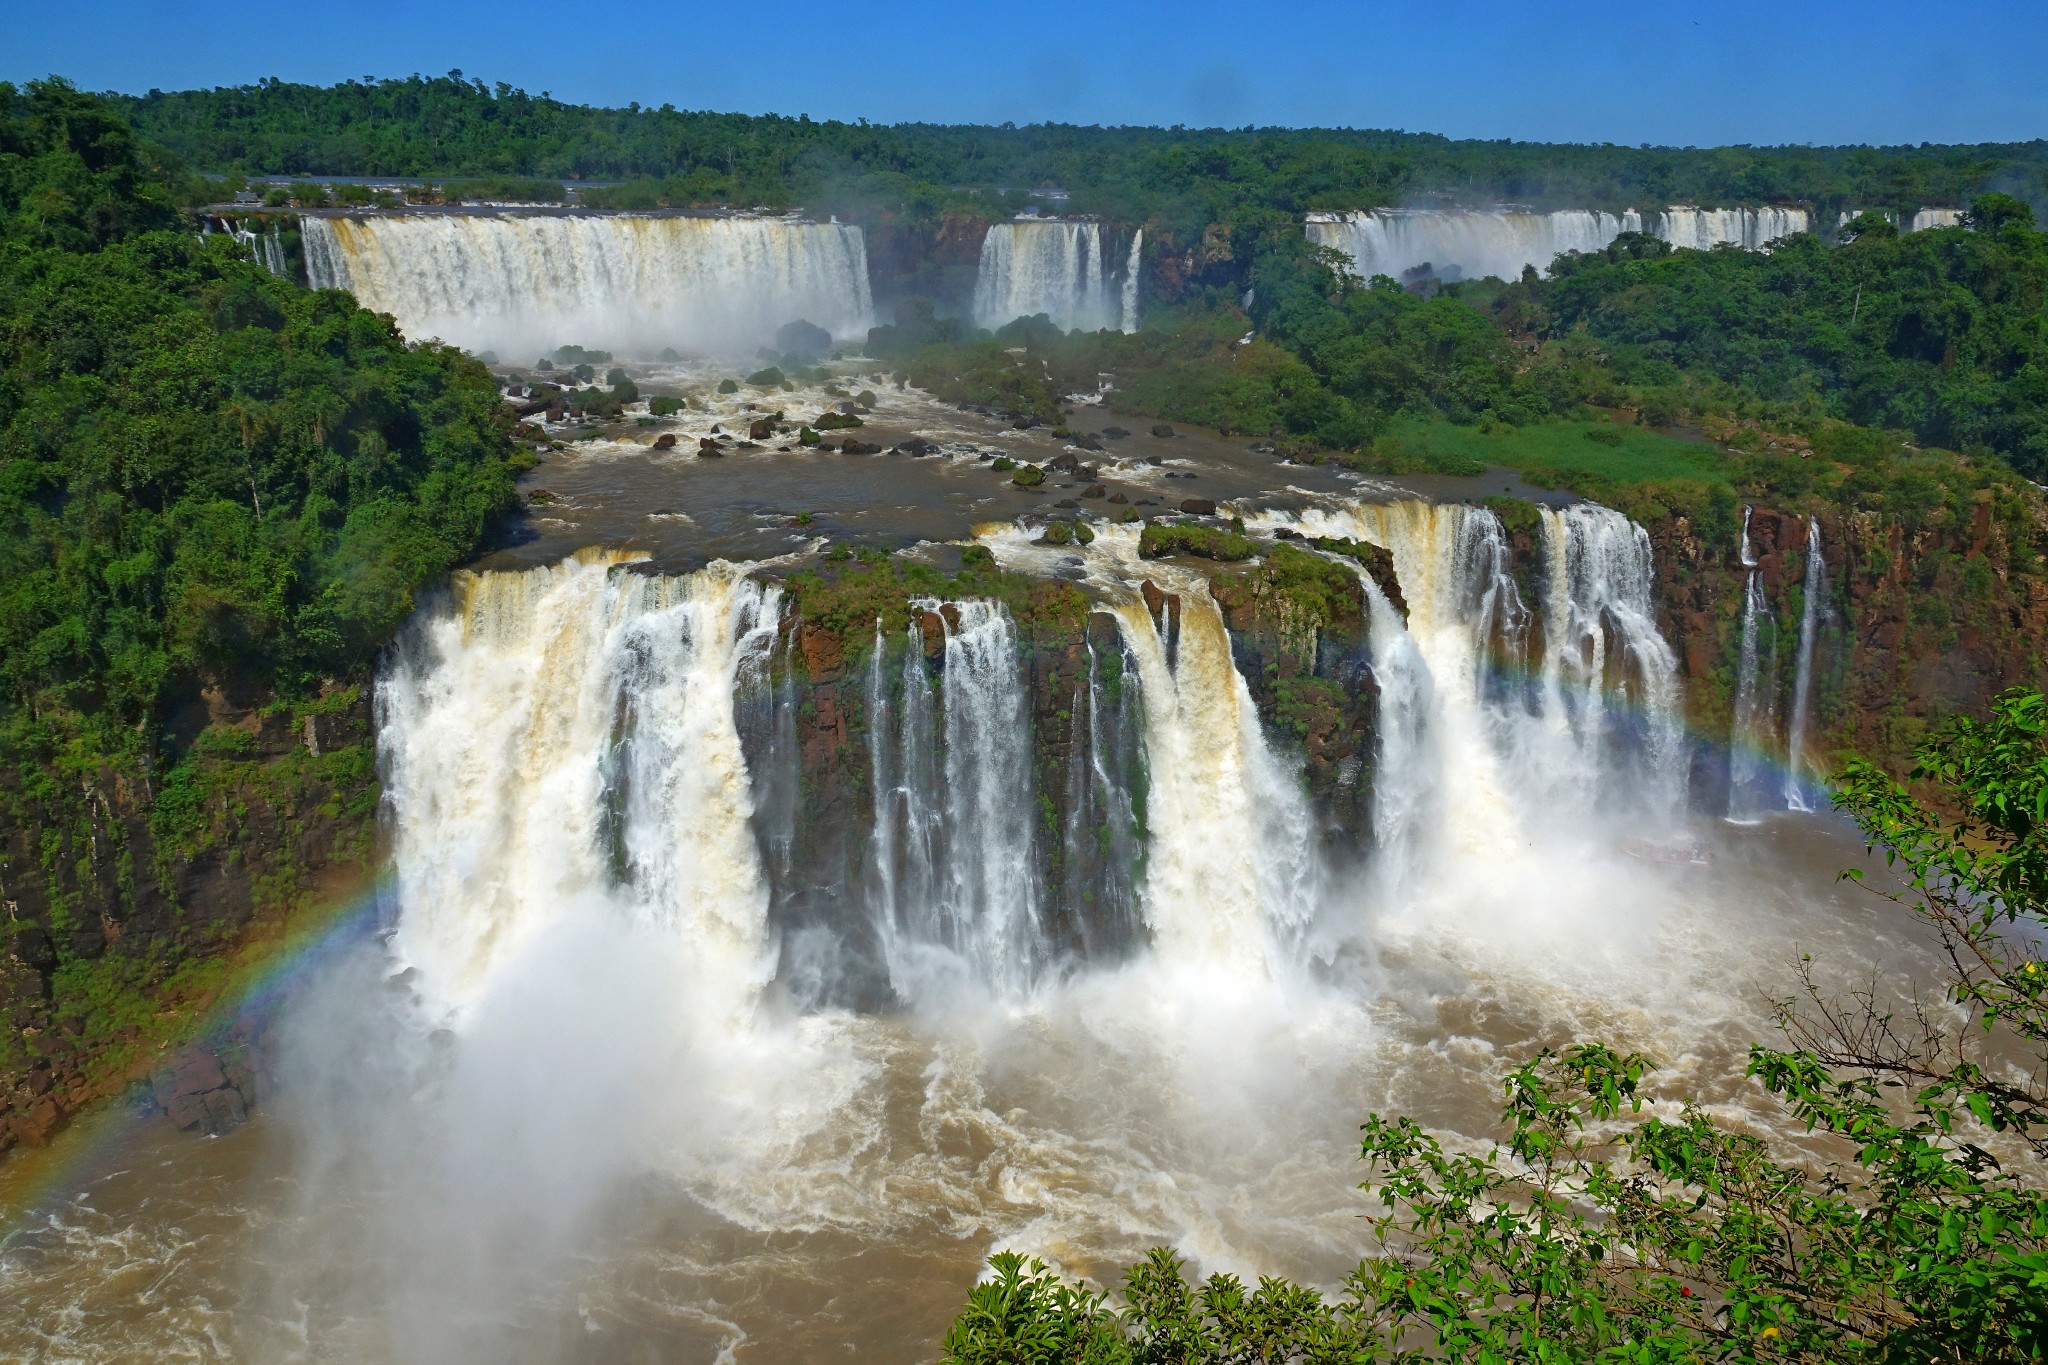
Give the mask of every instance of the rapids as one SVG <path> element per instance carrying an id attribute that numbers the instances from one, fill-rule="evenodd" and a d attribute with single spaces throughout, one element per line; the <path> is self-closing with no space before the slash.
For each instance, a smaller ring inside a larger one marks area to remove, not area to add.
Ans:
<path id="1" fill-rule="evenodd" d="M 982 455 L 1048 440 L 889 392 L 873 420 L 938 440 L 930 459 L 752 451 L 681 463 L 626 438 L 568 453 L 532 477 L 574 492 L 560 525 L 464 574 L 419 609 L 378 680 L 379 744 L 394 872 L 374 926 L 284 1012 L 283 1092 L 250 1124 L 216 1141 L 127 1124 L 14 1219 L 0 1244 L 0 1359 L 411 1362 L 927 1359 L 989 1252 L 1012 1247 L 1106 1284 L 1150 1245 L 1172 1245 L 1197 1267 L 1333 1283 L 1370 1252 L 1352 1134 L 1368 1111 L 1407 1113 L 1458 1143 L 1493 1136 L 1500 1070 L 1540 1046 L 1591 1036 L 1654 1053 L 1665 1085 L 1793 1145 L 1802 1140 L 1738 1076 L 1804 952 L 1831 982 L 1924 960 L 1893 908 L 1834 878 L 1861 850 L 1832 818 L 1773 810 L 1749 828 L 1726 825 L 1709 746 L 1686 732 L 1679 664 L 1656 623 L 1650 539 L 1619 512 L 1556 498 L 1519 541 L 1477 498 L 1504 487 L 1497 474 L 1441 497 L 1248 458 L 1241 445 L 1190 435 L 1115 443 L 1092 477 L 1155 506 L 1194 474 L 1255 532 L 1361 539 L 1390 551 L 1406 610 L 1361 573 L 1367 621 L 1353 675 L 1372 696 L 1370 860 L 1351 868 L 1327 859 L 1293 732 L 1264 719 L 1205 566 L 1138 558 L 1136 529 L 1099 521 L 1092 544 L 1047 546 L 1020 519 L 1077 481 L 1030 494 L 993 478 Z M 1058 705 L 1031 702 L 1045 653 L 1028 612 L 994 597 L 917 601 L 907 632 L 855 618 L 831 704 L 863 711 L 870 740 L 818 755 L 820 693 L 795 681 L 802 635 L 788 584 L 840 530 L 893 536 L 934 565 L 981 546 L 1002 566 L 1085 594 L 1088 631 L 1062 645 Z M 811 773 L 829 759 L 870 794 L 821 880 L 797 871 L 819 829 Z M 1643 858 L 1644 843 L 1710 852 L 1711 867 Z M 1802 629 L 1798 707 L 1823 690 Z M 688 429 L 733 417 L 706 383 Z M 768 496 L 820 511 L 802 526 L 760 509 Z"/>

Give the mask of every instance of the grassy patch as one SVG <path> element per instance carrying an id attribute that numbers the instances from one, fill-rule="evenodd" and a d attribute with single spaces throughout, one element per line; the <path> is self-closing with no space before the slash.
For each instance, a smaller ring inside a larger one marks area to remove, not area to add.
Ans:
<path id="1" fill-rule="evenodd" d="M 1516 427 L 1461 426 L 1446 421 L 1405 419 L 1396 422 L 1374 446 L 1374 457 L 1388 464 L 1387 472 L 1482 473 L 1487 465 L 1518 469 L 1533 482 L 1583 491 L 1593 484 L 1608 488 L 1634 485 L 1688 483 L 1725 488 L 1732 487 L 1728 457 L 1710 445 L 1680 440 L 1642 428 L 1587 421 L 1559 421 Z"/>

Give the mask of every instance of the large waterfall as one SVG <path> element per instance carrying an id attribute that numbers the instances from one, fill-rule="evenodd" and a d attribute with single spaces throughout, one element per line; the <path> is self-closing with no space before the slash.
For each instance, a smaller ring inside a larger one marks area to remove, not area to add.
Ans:
<path id="1" fill-rule="evenodd" d="M 1044 314 L 1064 330 L 1134 330 L 1136 322 L 1135 274 L 1141 247 L 1135 236 L 1121 281 L 1110 268 L 1101 224 L 1093 222 L 1026 219 L 991 225 L 983 241 L 975 289 L 974 316 L 978 326 L 997 328 L 1018 318 Z"/>
<path id="2" fill-rule="evenodd" d="M 1649 232 L 1679 247 L 1703 248 L 1725 244 L 1760 250 L 1779 237 L 1807 230 L 1809 217 L 1805 209 L 1777 207 L 1709 210 L 1680 206 L 1653 213 L 1564 210 L 1542 213 L 1495 210 L 1382 209 L 1347 213 L 1310 213 L 1305 230 L 1312 241 L 1344 253 L 1361 279 L 1383 274 L 1399 278 L 1424 269 L 1444 280 L 1489 276 L 1515 280 L 1526 266 L 1546 271 L 1559 252 L 1599 250 L 1623 232 Z"/>
<path id="3" fill-rule="evenodd" d="M 959 603 L 919 602 L 903 655 L 900 690 L 889 689 L 887 644 L 878 636 L 868 678 L 875 822 L 873 838 L 874 906 L 894 989 L 912 1000 L 956 984 L 960 975 L 1007 995 L 1028 986 L 1046 956 L 1037 880 L 1030 720 L 1014 626 L 1001 603 L 972 600 Z M 934 621 L 943 639 L 935 687 L 927 662 L 919 621 Z"/>
<path id="4" fill-rule="evenodd" d="M 721 563 L 681 579 L 636 573 L 616 554 L 592 552 L 547 570 L 463 575 L 449 608 L 431 611 L 416 625 L 379 692 L 384 786 L 392 814 L 398 893 L 405 909 L 392 947 L 418 975 L 423 997 L 457 1017 L 487 995 L 500 966 L 558 921 L 602 913 L 626 921 L 686 962 L 692 981 L 684 1005 L 716 1023 L 744 1012 L 773 965 L 767 942 L 768 890 L 750 820 L 755 803 L 735 721 L 734 698 L 739 671 L 773 644 L 778 592 Z"/>
<path id="5" fill-rule="evenodd" d="M 511 358 L 542 354 L 567 343 L 650 356 L 669 346 L 749 353 L 787 323 L 804 318 L 838 336 L 864 336 L 872 308 L 864 241 L 858 227 L 779 219 L 662 215 L 418 213 L 358 217 L 309 215 L 302 223 L 310 283 L 350 290 L 365 307 L 393 315 L 410 337 L 435 337 L 473 349 L 496 349 Z"/>

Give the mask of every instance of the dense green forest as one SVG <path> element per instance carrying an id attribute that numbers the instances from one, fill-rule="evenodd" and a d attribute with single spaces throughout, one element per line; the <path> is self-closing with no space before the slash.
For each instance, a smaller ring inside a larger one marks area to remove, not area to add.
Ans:
<path id="1" fill-rule="evenodd" d="M 577 105 L 452 73 L 442 77 L 348 82 L 325 88 L 267 80 L 249 86 L 114 97 L 140 132 L 205 171 L 363 176 L 540 176 L 589 181 L 641 181 L 630 197 L 690 204 L 916 207 L 960 192 L 1057 186 L 1072 193 L 1072 207 L 1130 221 L 1204 222 L 1252 209 L 1360 208 L 1443 194 L 1465 201 L 1608 208 L 1685 203 L 1724 205 L 1809 200 L 1830 218 L 1836 210 L 1960 204 L 1988 188 L 2048 198 L 2048 141 L 1974 146 L 1666 148 L 1453 140 L 1429 134 L 1342 129 L 879 125 L 630 106 L 614 109 Z"/>
<path id="2" fill-rule="evenodd" d="M 313 293 L 270 275 L 220 238 L 203 242 L 174 208 L 166 175 L 107 104 L 51 81 L 0 87 L 0 871 L 11 907 L 46 907 L 55 946 L 17 947 L 17 955 L 57 954 L 59 990 L 111 945 L 93 898 L 118 885 L 124 906 L 164 875 L 173 852 L 190 853 L 211 806 L 196 753 L 211 692 L 281 707 L 357 677 L 412 606 L 413 591 L 474 551 L 493 520 L 512 505 L 516 458 L 493 380 L 481 364 L 447 347 L 411 344 L 340 292 Z M 121 936 L 118 956 L 161 975 L 174 951 L 141 932 Z"/>

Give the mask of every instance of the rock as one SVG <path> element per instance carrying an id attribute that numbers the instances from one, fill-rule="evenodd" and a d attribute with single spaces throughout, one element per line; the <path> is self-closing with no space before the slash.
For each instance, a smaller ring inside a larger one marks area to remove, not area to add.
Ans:
<path id="1" fill-rule="evenodd" d="M 1167 424 L 1161 423 L 1150 426 L 1150 434 L 1155 437 L 1170 438 L 1177 436 L 1176 430 Z"/>
<path id="2" fill-rule="evenodd" d="M 843 441 L 840 448 L 843 453 L 849 455 L 877 455 L 883 453 L 883 448 L 877 444 L 863 442 L 857 439 L 849 437 Z"/>
<path id="3" fill-rule="evenodd" d="M 1045 462 L 1044 468 L 1048 471 L 1071 472 L 1078 468 L 1079 464 L 1078 458 L 1070 452 L 1061 452 Z"/>
<path id="4" fill-rule="evenodd" d="M 158 1106 L 168 1109 L 172 1100 L 179 1097 L 198 1094 L 225 1086 L 229 1082 L 217 1058 L 209 1051 L 196 1045 L 184 1047 L 175 1053 L 151 1077 L 152 1092 Z"/>
<path id="5" fill-rule="evenodd" d="M 1113 504 L 1127 504 L 1129 501 L 1127 495 L 1120 491 L 1110 495 L 1107 500 Z"/>
<path id="6" fill-rule="evenodd" d="M 754 420 L 748 427 L 748 438 L 755 441 L 764 441 L 772 438 L 776 433 L 776 420 L 770 416 Z"/>
<path id="7" fill-rule="evenodd" d="M 698 458 L 722 458 L 725 452 L 718 441 L 712 438 L 702 438 L 699 443 Z"/>
<path id="8" fill-rule="evenodd" d="M 659 450 L 672 449 L 677 445 L 677 437 L 675 433 L 664 433 L 656 438 L 652 447 Z"/>
<path id="9" fill-rule="evenodd" d="M 1098 483 L 1090 485 L 1080 496 L 1090 499 L 1098 499 L 1107 497 L 1107 491 L 1104 485 Z"/>
<path id="10" fill-rule="evenodd" d="M 1045 479 L 1045 470 L 1031 465 L 1022 465 L 1017 468 L 1012 480 L 1015 485 L 1022 488 L 1029 488 L 1041 485 Z"/>
<path id="11" fill-rule="evenodd" d="M 1065 509 L 1078 509 L 1080 504 L 1077 500 L 1070 498 L 1057 500 L 1054 504 L 1055 507 Z"/>
<path id="12" fill-rule="evenodd" d="M 1132 434 L 1127 430 L 1113 425 L 1104 427 L 1099 434 L 1104 440 L 1120 440 L 1128 437 Z"/>
<path id="13" fill-rule="evenodd" d="M 13 1131 L 23 1147 L 33 1149 L 45 1147 L 61 1126 L 64 1116 L 62 1107 L 54 1097 L 45 1096 L 13 1119 Z"/>
<path id="14" fill-rule="evenodd" d="M 936 455 L 940 453 L 940 448 L 936 443 L 924 438 L 913 436 L 897 444 L 893 449 L 893 453 L 909 455 L 918 457 Z"/>
<path id="15" fill-rule="evenodd" d="M 1276 538 L 1286 540 L 1299 540 L 1303 538 L 1299 532 L 1287 527 L 1275 528 L 1273 533 Z"/>
<path id="16" fill-rule="evenodd" d="M 1215 516 L 1217 506 L 1213 499 L 1187 498 L 1181 501 L 1179 508 L 1183 514 L 1199 516 Z"/>
<path id="17" fill-rule="evenodd" d="M 946 630 L 944 619 L 936 612 L 920 609 L 915 616 L 926 656 L 936 658 L 943 653 Z"/>

